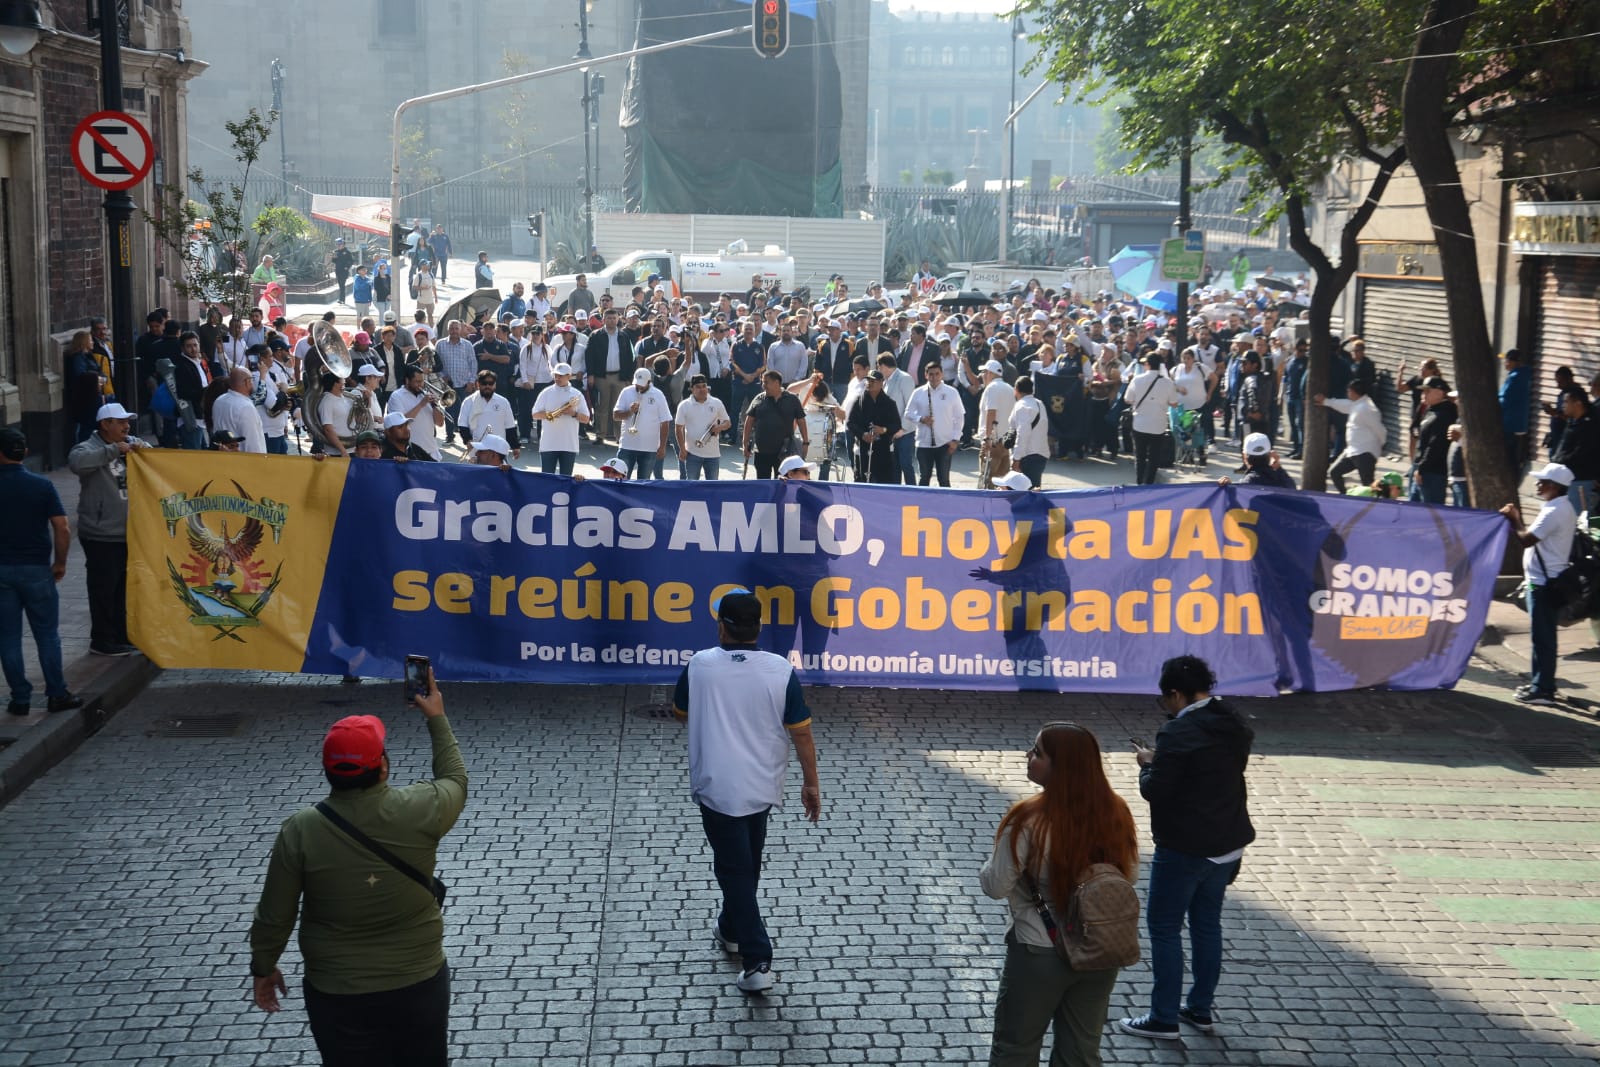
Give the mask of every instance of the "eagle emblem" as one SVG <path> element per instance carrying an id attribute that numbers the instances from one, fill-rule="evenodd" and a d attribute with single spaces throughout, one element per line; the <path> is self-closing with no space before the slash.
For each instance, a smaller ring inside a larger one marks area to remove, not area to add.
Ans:
<path id="1" fill-rule="evenodd" d="M 176 539 L 178 524 L 183 524 L 188 552 L 166 559 L 172 589 L 188 612 L 191 625 L 215 628 L 214 640 L 230 639 L 244 644 L 240 631 L 261 625 L 260 617 L 270 603 L 283 575 L 282 559 L 272 563 L 260 558 L 267 529 L 271 529 L 274 545 L 280 541 L 288 507 L 265 498 L 256 501 L 238 481 L 231 481 L 236 493 L 211 493 L 209 481 L 194 495 L 178 493 L 161 500 L 169 535 Z"/>

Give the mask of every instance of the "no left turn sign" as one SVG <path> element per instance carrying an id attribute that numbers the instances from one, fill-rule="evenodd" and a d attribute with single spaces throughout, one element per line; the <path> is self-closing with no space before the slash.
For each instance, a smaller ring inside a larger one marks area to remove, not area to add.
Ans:
<path id="1" fill-rule="evenodd" d="M 154 158 L 153 144 L 150 135 L 136 119 L 126 113 L 102 110 L 83 119 L 74 130 L 70 142 L 74 165 L 83 177 L 96 186 L 111 191 L 126 190 L 138 184 L 149 174 Z"/>

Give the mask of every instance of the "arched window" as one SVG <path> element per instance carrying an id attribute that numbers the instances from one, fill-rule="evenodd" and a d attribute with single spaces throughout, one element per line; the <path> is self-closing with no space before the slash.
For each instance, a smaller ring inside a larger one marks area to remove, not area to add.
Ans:
<path id="1" fill-rule="evenodd" d="M 970 49 L 966 46 L 961 46 L 958 51 L 957 60 L 958 64 L 964 67 L 970 65 L 971 59 L 971 54 Z"/>
<path id="2" fill-rule="evenodd" d="M 950 46 L 944 46 L 941 52 L 940 61 L 942 66 L 950 66 L 954 64 L 954 49 Z"/>
<path id="3" fill-rule="evenodd" d="M 911 66 L 916 64 L 916 48 L 907 46 L 904 51 L 904 65 Z"/>
<path id="4" fill-rule="evenodd" d="M 986 46 L 979 49 L 977 55 L 977 60 L 979 65 L 988 65 L 991 61 L 991 53 L 989 48 Z"/>
<path id="5" fill-rule="evenodd" d="M 933 49 L 929 46 L 923 46 L 921 50 L 921 65 L 928 66 L 933 65 Z"/>

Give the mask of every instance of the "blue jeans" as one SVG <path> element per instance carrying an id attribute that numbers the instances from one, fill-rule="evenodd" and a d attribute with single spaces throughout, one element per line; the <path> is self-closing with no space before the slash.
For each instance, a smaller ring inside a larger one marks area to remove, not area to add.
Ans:
<path id="1" fill-rule="evenodd" d="M 264 440 L 267 454 L 286 455 L 288 451 L 286 435 L 280 435 L 275 437 L 271 436 L 265 436 Z"/>
<path id="2" fill-rule="evenodd" d="M 1294 389 L 1286 396 L 1284 409 L 1289 423 L 1291 438 L 1292 451 L 1296 453 L 1303 453 L 1304 439 L 1304 402 L 1300 398 L 1300 390 Z"/>
<path id="3" fill-rule="evenodd" d="M 576 456 L 576 452 L 554 451 L 546 452 L 540 451 L 540 468 L 542 473 L 549 474 L 560 474 L 568 477 L 572 476 Z"/>
<path id="4" fill-rule="evenodd" d="M 1446 504 L 1447 480 L 1444 474 L 1417 471 L 1414 475 L 1410 498 L 1411 502 L 1423 502 L 1439 505 Z"/>
<path id="5" fill-rule="evenodd" d="M 655 451 L 619 449 L 617 456 L 629 465 L 631 479 L 635 481 L 649 480 L 656 468 L 657 458 Z"/>
<path id="6" fill-rule="evenodd" d="M 1187 997 L 1187 1006 L 1198 1013 L 1210 1013 L 1221 970 L 1222 944 L 1220 916 L 1225 890 L 1241 866 L 1239 861 L 1223 864 L 1157 846 L 1151 862 L 1146 914 L 1153 981 L 1150 1012 L 1156 1022 L 1178 1025 L 1184 966 L 1182 927 L 1187 916 L 1191 940 L 1193 984 Z"/>
<path id="7" fill-rule="evenodd" d="M 26 705 L 32 697 L 32 686 L 27 677 L 22 651 L 22 623 L 25 615 L 34 638 L 48 696 L 66 696 L 69 691 L 64 677 L 61 648 L 58 631 L 59 603 L 55 582 L 49 564 L 0 564 L 0 663 L 10 690 L 12 703 Z"/>
<path id="8" fill-rule="evenodd" d="M 1466 508 L 1470 507 L 1469 491 L 1468 482 L 1453 480 L 1449 482 L 1450 506 L 1460 508 Z"/>
<path id="9" fill-rule="evenodd" d="M 1535 690 L 1544 695 L 1553 695 L 1556 690 L 1556 668 L 1558 644 L 1558 630 L 1557 609 L 1545 586 L 1529 586 L 1525 595 L 1530 622 L 1530 636 L 1532 647 L 1532 671 L 1530 683 Z"/>
<path id="10" fill-rule="evenodd" d="M 894 441 L 895 455 L 903 480 L 903 484 L 910 485 L 917 485 L 915 433 L 908 433 Z"/>
<path id="11" fill-rule="evenodd" d="M 684 478 L 689 479 L 719 480 L 719 457 L 704 458 L 696 456 L 691 453 L 683 461 Z"/>
<path id="12" fill-rule="evenodd" d="M 1041 454 L 1022 457 L 1017 461 L 1020 471 L 1028 477 L 1033 488 L 1041 487 L 1047 461 L 1047 456 Z"/>
<path id="13" fill-rule="evenodd" d="M 756 896 L 770 808 L 754 814 L 740 817 L 724 815 L 701 804 L 700 808 L 705 835 L 712 850 L 714 872 L 723 896 L 723 904 L 717 922 L 724 937 L 738 943 L 746 970 L 772 959 L 771 942 L 761 917 Z"/>

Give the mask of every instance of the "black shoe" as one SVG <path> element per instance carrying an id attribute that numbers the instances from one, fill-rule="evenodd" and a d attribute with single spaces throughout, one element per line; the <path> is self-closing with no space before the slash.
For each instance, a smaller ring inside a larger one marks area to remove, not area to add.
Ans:
<path id="1" fill-rule="evenodd" d="M 1303 455 L 1301 451 L 1294 451 L 1289 454 L 1287 458 L 1291 460 L 1299 460 L 1303 458 Z"/>
<path id="2" fill-rule="evenodd" d="M 51 713 L 73 710 L 83 707 L 85 702 L 82 697 L 70 694 L 48 697 L 47 710 Z"/>
<path id="3" fill-rule="evenodd" d="M 7 713 L 14 716 L 26 716 L 30 714 L 30 705 L 26 703 L 8 702 L 7 707 Z"/>
<path id="4" fill-rule="evenodd" d="M 342 684 L 360 684 L 362 680 L 361 677 L 347 674 L 341 678 Z"/>
<path id="5" fill-rule="evenodd" d="M 1183 1008 L 1178 1012 L 1181 1022 L 1186 1023 L 1202 1033 L 1211 1034 L 1215 1029 L 1213 1016 L 1208 1012 L 1200 1012 L 1187 1008 Z"/>
<path id="6" fill-rule="evenodd" d="M 105 645 L 97 645 L 91 644 L 90 649 L 92 654 L 109 657 L 124 657 L 132 654 L 135 650 L 132 646 L 119 644 Z"/>
<path id="7" fill-rule="evenodd" d="M 1118 1021 L 1117 1028 L 1124 1033 L 1162 1040 L 1178 1040 L 1180 1036 L 1180 1027 L 1176 1024 L 1166 1024 L 1157 1022 L 1148 1014 L 1135 1018 L 1124 1018 Z"/>

